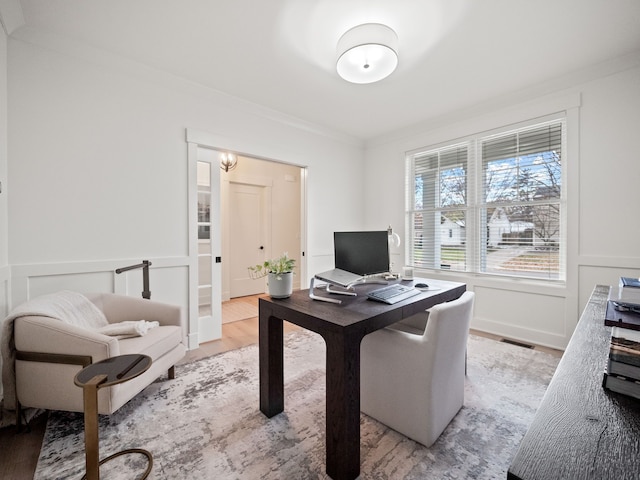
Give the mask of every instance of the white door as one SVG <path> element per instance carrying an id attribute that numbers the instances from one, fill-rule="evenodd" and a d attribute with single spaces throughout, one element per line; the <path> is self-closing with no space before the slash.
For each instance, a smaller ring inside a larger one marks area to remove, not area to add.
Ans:
<path id="1" fill-rule="evenodd" d="M 265 229 L 266 211 L 265 187 L 254 185 L 241 184 L 232 182 L 229 186 L 229 201 L 228 205 L 229 219 L 229 237 L 233 240 L 229 247 L 230 259 L 229 265 L 230 293 L 230 298 L 265 293 L 265 281 L 252 279 L 249 275 L 248 267 L 263 263 L 266 258 L 266 252 L 268 248 Z"/>
<path id="2" fill-rule="evenodd" d="M 197 196 L 197 301 L 198 323 L 198 342 L 201 343 L 221 338 L 222 315 L 221 310 L 221 269 L 220 200 L 219 185 L 220 181 L 219 152 L 207 149 L 197 148 L 196 182 Z"/>

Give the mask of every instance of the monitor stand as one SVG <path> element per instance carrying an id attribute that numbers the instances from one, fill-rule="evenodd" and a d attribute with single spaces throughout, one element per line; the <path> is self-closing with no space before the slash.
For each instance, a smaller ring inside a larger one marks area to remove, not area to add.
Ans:
<path id="1" fill-rule="evenodd" d="M 344 287 L 332 283 L 325 280 L 321 280 L 326 283 L 326 291 L 330 294 L 334 294 L 352 296 L 357 296 L 357 293 L 354 291 L 353 286 L 354 284 Z M 341 300 L 333 298 L 317 296 L 314 293 L 314 289 L 315 277 L 312 277 L 311 282 L 310 280 L 309 297 L 312 299 L 326 302 L 331 303 L 341 304 L 343 302 Z M 332 290 L 330 286 L 338 287 L 344 290 Z"/>
<path id="2" fill-rule="evenodd" d="M 354 286 L 366 284 L 377 284 L 388 285 L 389 282 L 386 279 L 374 276 L 368 276 L 345 287 L 341 285 L 334 284 L 325 280 L 320 280 L 326 283 L 326 292 L 330 294 L 353 296 L 357 296 Z M 321 296 L 316 296 L 314 293 L 314 285 L 316 277 L 311 278 L 309 292 L 309 298 L 330 303 L 342 304 L 341 300 L 333 298 Z M 338 290 L 333 289 L 332 287 L 338 288 Z"/>

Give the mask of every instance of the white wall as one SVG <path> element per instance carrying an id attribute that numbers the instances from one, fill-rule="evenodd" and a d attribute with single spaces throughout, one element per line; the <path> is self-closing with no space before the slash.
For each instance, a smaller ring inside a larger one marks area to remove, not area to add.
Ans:
<path id="1" fill-rule="evenodd" d="M 173 77 L 84 47 L 66 50 L 64 45 L 41 46 L 9 39 L 9 175 L 13 187 L 9 209 L 9 259 L 13 276 L 13 303 L 18 303 L 37 293 L 64 288 L 87 290 L 112 290 L 139 296 L 141 271 L 134 271 L 124 276 L 114 276 L 112 269 L 145 259 L 152 260 L 151 279 L 152 298 L 188 306 L 188 269 L 187 146 L 184 135 L 187 128 L 211 133 L 220 148 L 308 167 L 308 272 L 323 268 L 334 229 L 363 222 L 362 183 L 363 155 L 361 143 Z M 346 201 L 339 201 L 330 194 L 335 191 L 346 192 Z"/>
<path id="2" fill-rule="evenodd" d="M 4 318 L 8 312 L 8 294 L 10 271 L 8 264 L 8 190 L 7 171 L 8 167 L 7 154 L 7 116 L 8 112 L 7 101 L 7 37 L 5 31 L 0 27 L 0 189 L 1 187 L 0 196 L 0 318 Z"/>
<path id="3" fill-rule="evenodd" d="M 403 236 L 404 216 L 405 152 L 451 140 L 467 135 L 564 110 L 569 112 L 568 135 L 568 208 L 569 241 L 567 285 L 551 286 L 529 281 L 484 278 L 479 276 L 424 271 L 422 275 L 441 276 L 466 282 L 469 288 L 477 293 L 473 327 L 518 339 L 563 348 L 571 335 L 581 312 L 595 284 L 616 284 L 621 275 L 640 276 L 640 229 L 635 198 L 640 184 L 640 163 L 637 157 L 637 136 L 640 129 L 640 69 L 637 62 L 616 73 L 608 72 L 603 76 L 543 95 L 514 98 L 486 106 L 471 113 L 394 133 L 367 146 L 366 156 L 369 172 L 365 182 L 368 225 L 377 225 L 379 217 L 391 219 L 395 230 Z"/>

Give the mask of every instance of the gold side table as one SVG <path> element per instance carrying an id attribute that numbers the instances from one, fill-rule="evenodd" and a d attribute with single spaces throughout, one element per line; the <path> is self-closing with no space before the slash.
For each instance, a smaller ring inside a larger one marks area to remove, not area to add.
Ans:
<path id="1" fill-rule="evenodd" d="M 148 460 L 148 466 L 140 480 L 146 479 L 151 471 L 153 464 L 152 454 L 145 450 L 136 448 L 123 450 L 112 455 L 100 461 L 99 456 L 98 411 L 98 389 L 125 382 L 142 374 L 151 366 L 152 360 L 149 356 L 140 354 L 129 354 L 110 358 L 87 366 L 74 377 L 74 384 L 83 388 L 85 438 L 86 474 L 82 479 L 95 480 L 100 480 L 100 465 L 122 455 L 133 453 L 145 455 Z"/>

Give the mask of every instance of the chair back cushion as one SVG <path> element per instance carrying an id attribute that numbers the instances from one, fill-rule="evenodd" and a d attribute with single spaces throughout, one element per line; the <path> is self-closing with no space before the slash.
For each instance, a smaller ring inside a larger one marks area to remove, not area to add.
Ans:
<path id="1" fill-rule="evenodd" d="M 429 317 L 425 334 L 425 340 L 429 343 L 427 364 L 434 378 L 445 380 L 452 375 L 459 375 L 464 376 L 464 362 L 466 347 L 474 300 L 474 293 L 468 291 L 456 300 L 436 305 L 429 310 Z"/>

